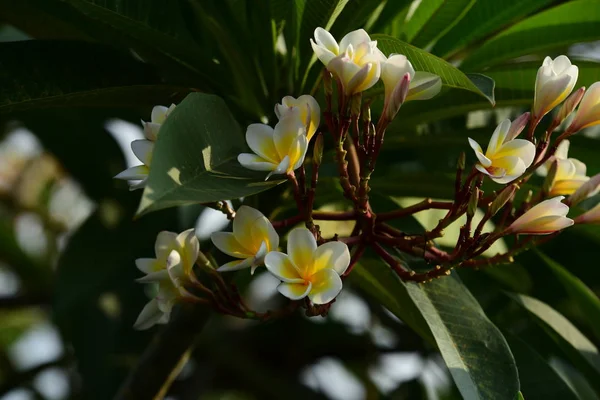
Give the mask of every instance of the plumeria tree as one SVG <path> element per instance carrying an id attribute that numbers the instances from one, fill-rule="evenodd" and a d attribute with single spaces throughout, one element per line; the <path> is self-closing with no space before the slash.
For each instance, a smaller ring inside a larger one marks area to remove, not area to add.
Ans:
<path id="1" fill-rule="evenodd" d="M 600 39 L 599 0 L 549 1 L 297 1 L 175 1 L 167 7 L 152 0 L 31 0 L 18 4 L 0 0 L 9 28 L 7 37 L 26 40 L 1 43 L 8 60 L 0 62 L 3 82 L 0 110 L 7 129 L 30 129 L 63 168 L 47 169 L 48 161 L 33 172 L 6 174 L 17 191 L 6 190 L 7 216 L 26 211 L 40 217 L 52 249 L 37 261 L 18 244 L 19 232 L 6 225 L 6 264 L 15 270 L 23 286 L 7 304 L 22 305 L 19 299 L 53 299 L 51 315 L 66 345 L 66 355 L 49 364 L 75 366 L 72 397 L 132 399 L 181 398 L 311 398 L 586 399 L 599 397 L 600 301 L 594 291 L 600 283 L 593 266 L 600 237 L 600 170 L 594 126 L 600 125 L 600 63 L 583 60 L 578 43 Z M 138 138 L 126 141 L 136 161 L 125 166 L 119 149 L 102 128 L 108 116 L 134 121 Z M 82 186 L 74 203 L 90 205 L 73 225 L 57 225 L 56 203 L 69 215 L 74 210 L 59 194 L 67 175 Z M 382 385 L 381 374 L 393 376 L 402 365 L 382 362 L 388 352 L 412 352 L 420 362 L 405 362 L 417 378 Z M 9 359 L 5 393 L 21 385 L 39 391 L 28 383 L 37 372 L 18 372 Z M 354 378 L 330 379 L 319 365 L 325 358 Z M 352 330 L 362 308 L 368 315 L 361 331 Z M 436 365 L 444 379 L 426 378 Z M 34 202 L 18 195 L 35 191 Z M 46 179 L 35 186 L 25 179 Z"/>

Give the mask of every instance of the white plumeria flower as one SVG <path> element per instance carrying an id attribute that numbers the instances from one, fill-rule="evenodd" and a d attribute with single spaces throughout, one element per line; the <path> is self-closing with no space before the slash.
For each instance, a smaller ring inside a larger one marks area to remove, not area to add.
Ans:
<path id="1" fill-rule="evenodd" d="M 306 123 L 305 124 L 308 128 L 306 133 L 308 141 L 312 138 L 319 126 L 320 122 L 320 107 L 317 101 L 311 95 L 300 95 L 297 99 L 291 96 L 285 96 L 282 100 L 281 104 L 276 104 L 275 109 L 275 113 L 279 119 L 281 119 L 288 115 L 294 108 L 298 109 L 300 113 L 299 118 Z"/>
<path id="2" fill-rule="evenodd" d="M 339 44 L 329 32 L 319 26 L 314 32 L 315 40 L 310 39 L 311 45 L 316 55 L 325 66 L 332 73 L 341 81 L 347 96 L 364 91 L 373 86 L 379 79 L 381 71 L 381 61 L 385 60 L 385 56 L 377 47 L 377 42 L 371 40 L 367 32 L 361 29 L 350 32 L 343 37 Z"/>
<path id="3" fill-rule="evenodd" d="M 130 186 L 130 190 L 133 190 L 145 187 L 150 170 L 150 164 L 151 164 L 154 142 L 147 140 L 136 140 L 131 143 L 131 148 L 134 154 L 143 164 L 126 169 L 113 178 L 124 180 L 140 180 L 140 182 Z"/>
<path id="4" fill-rule="evenodd" d="M 183 285 L 187 280 L 187 276 L 191 273 L 199 253 L 199 243 L 192 228 L 179 234 L 165 231 L 159 233 L 155 245 L 155 252 L 156 258 L 142 258 L 136 260 L 136 267 L 147 275 L 137 280 L 139 282 L 156 284 L 158 289 L 156 296 L 144 307 L 134 325 L 135 329 L 146 329 L 158 323 L 167 323 L 173 305 L 188 294 Z"/>
<path id="5" fill-rule="evenodd" d="M 568 159 L 558 159 L 555 161 L 557 164 L 555 177 L 550 188 L 549 194 L 552 196 L 559 195 L 571 195 L 587 181 L 590 179 L 586 174 L 586 164 L 576 159 L 570 158 Z"/>
<path id="6" fill-rule="evenodd" d="M 584 223 L 591 224 L 600 224 L 600 204 L 597 204 L 597 205 L 588 211 L 582 214 L 575 218 L 575 223 L 580 224 Z"/>
<path id="7" fill-rule="evenodd" d="M 480 146 L 475 140 L 468 138 L 469 143 L 476 155 L 479 161 L 475 166 L 479 171 L 491 177 L 491 179 L 500 184 L 505 184 L 510 182 L 521 176 L 532 163 L 534 159 L 536 150 L 534 144 L 528 141 L 521 139 L 514 139 L 514 135 L 512 139 L 509 139 L 508 135 L 511 130 L 511 123 L 509 119 L 504 119 L 495 130 L 490 140 L 485 154 Z"/>
<path id="8" fill-rule="evenodd" d="M 340 277 L 346 270 L 350 263 L 350 253 L 345 243 L 335 241 L 326 243 L 318 247 L 313 235 L 307 228 L 296 228 L 290 232 L 288 237 L 287 254 L 275 251 L 268 253 L 265 259 L 265 265 L 270 272 L 282 281 L 277 290 L 283 295 L 293 300 L 298 300 L 307 296 L 315 304 L 325 304 L 330 302 L 338 295 L 342 288 L 342 282 Z"/>
<path id="9" fill-rule="evenodd" d="M 546 57 L 542 65 L 538 70 L 535 85 L 535 93 L 533 111 L 533 116 L 537 121 L 568 97 L 575 85 L 578 77 L 578 66 L 572 65 L 568 57 L 561 55 L 552 60 L 550 57 Z"/>
<path id="10" fill-rule="evenodd" d="M 151 114 L 151 122 L 146 122 L 142 120 L 142 124 L 146 138 L 152 141 L 156 141 L 158 136 L 160 127 L 165 121 L 169 114 L 175 109 L 176 105 L 173 104 L 169 107 L 161 106 L 157 106 L 153 107 Z"/>
<path id="11" fill-rule="evenodd" d="M 574 221 L 566 216 L 569 211 L 569 207 L 562 202 L 565 196 L 560 196 L 547 200 L 543 201 L 533 207 L 513 222 L 505 232 L 507 234 L 522 234 L 543 235 L 552 233 L 573 225 Z"/>
<path id="12" fill-rule="evenodd" d="M 594 82 L 584 94 L 574 118 L 567 131 L 572 133 L 577 132 L 584 128 L 600 124 L 600 82 Z"/>
<path id="13" fill-rule="evenodd" d="M 211 235 L 211 239 L 213 243 L 220 251 L 233 257 L 241 259 L 229 262 L 218 268 L 218 271 L 233 271 L 250 268 L 253 274 L 257 267 L 263 264 L 265 255 L 270 251 L 276 250 L 279 245 L 279 237 L 269 220 L 259 211 L 251 207 L 245 206 L 241 206 L 237 211 L 233 223 L 233 232 L 216 232 Z"/>
<path id="14" fill-rule="evenodd" d="M 570 144 L 570 140 L 563 140 L 558 146 L 553 156 L 549 158 L 546 162 L 537 168 L 536 172 L 541 176 L 546 176 L 555 159 L 564 160 L 568 159 L 568 155 Z"/>
<path id="15" fill-rule="evenodd" d="M 238 162 L 246 168 L 258 171 L 270 171 L 266 178 L 267 179 L 274 174 L 284 174 L 291 173 L 302 165 L 308 146 L 308 139 L 306 133 L 306 126 L 300 117 L 300 109 L 292 108 L 276 125 L 274 129 L 265 124 L 252 124 L 248 126 L 246 133 L 246 140 L 250 149 L 256 154 L 243 153 L 238 156 Z"/>

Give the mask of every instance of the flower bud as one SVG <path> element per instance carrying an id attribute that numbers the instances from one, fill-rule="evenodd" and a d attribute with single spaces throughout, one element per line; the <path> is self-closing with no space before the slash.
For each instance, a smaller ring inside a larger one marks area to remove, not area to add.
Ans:
<path id="1" fill-rule="evenodd" d="M 540 119 L 564 100 L 572 91 L 578 77 L 578 66 L 572 65 L 568 57 L 561 55 L 552 60 L 550 57 L 546 57 L 542 65 L 538 70 L 535 85 L 535 95 L 533 109 L 533 116 L 536 120 Z"/>
<path id="2" fill-rule="evenodd" d="M 508 131 L 506 140 L 509 141 L 515 139 L 523 130 L 529 121 L 530 117 L 530 112 L 526 112 L 520 116 L 513 121 Z"/>
<path id="3" fill-rule="evenodd" d="M 481 192 L 480 188 L 475 188 L 470 197 L 467 209 L 467 216 L 472 217 L 473 217 L 477 209 L 478 204 Z"/>
<path id="4" fill-rule="evenodd" d="M 571 114 L 583 98 L 585 91 L 585 87 L 581 87 L 567 98 L 552 122 L 552 126 L 557 127 Z"/>
<path id="5" fill-rule="evenodd" d="M 591 178 L 577 189 L 568 199 L 570 206 L 574 206 L 591 196 L 597 193 L 600 186 L 600 173 Z"/>
<path id="6" fill-rule="evenodd" d="M 325 96 L 327 97 L 331 96 L 333 92 L 331 72 L 325 69 L 322 74 L 323 78 L 323 83 Z"/>
<path id="7" fill-rule="evenodd" d="M 386 103 L 384 107 L 386 114 L 386 119 L 389 121 L 393 120 L 406 98 L 409 89 L 410 81 L 410 74 L 407 72 L 403 77 L 397 84 L 391 94 L 389 98 L 386 98 Z"/>
<path id="8" fill-rule="evenodd" d="M 417 71 L 411 79 L 409 90 L 405 101 L 420 100 L 428 100 L 435 96 L 441 91 L 442 85 L 441 78 L 434 74 L 421 71 Z"/>
<path id="9" fill-rule="evenodd" d="M 465 169 L 466 160 L 466 156 L 465 152 L 461 152 L 460 156 L 459 156 L 457 164 L 457 168 L 463 170 Z"/>
<path id="10" fill-rule="evenodd" d="M 575 218 L 575 223 L 580 224 L 584 223 L 591 224 L 600 224 L 600 204 L 597 204 L 597 205 L 588 211 Z"/>
<path id="11" fill-rule="evenodd" d="M 569 210 L 568 206 L 562 202 L 565 196 L 559 196 L 548 200 L 543 201 L 533 207 L 518 218 L 510 225 L 504 233 L 507 234 L 527 234 L 542 235 L 552 233 L 573 225 L 574 221 L 566 216 Z"/>
<path id="12" fill-rule="evenodd" d="M 314 164 L 318 166 L 321 165 L 324 147 L 324 142 L 323 135 L 319 132 L 315 141 L 313 151 L 313 160 Z"/>
<path id="13" fill-rule="evenodd" d="M 495 198 L 489 208 L 490 212 L 490 217 L 498 213 L 507 202 L 509 202 L 519 188 L 518 184 L 512 184 L 507 188 L 501 191 L 499 195 Z"/>
<path id="14" fill-rule="evenodd" d="M 590 87 L 584 95 L 580 102 L 579 107 L 571 124 L 568 128 L 566 132 L 575 133 L 587 127 L 600 124 L 600 82 L 596 82 L 590 86 Z"/>

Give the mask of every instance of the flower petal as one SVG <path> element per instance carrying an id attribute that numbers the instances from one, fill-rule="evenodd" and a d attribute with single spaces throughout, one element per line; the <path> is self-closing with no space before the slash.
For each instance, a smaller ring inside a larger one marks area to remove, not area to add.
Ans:
<path id="1" fill-rule="evenodd" d="M 265 124 L 257 124 L 259 123 L 249 125 L 246 131 L 246 140 L 248 145 L 252 151 L 269 162 L 278 163 L 280 159 L 274 144 L 274 129 Z"/>
<path id="2" fill-rule="evenodd" d="M 340 277 L 337 272 L 331 269 L 323 269 L 311 277 L 313 284 L 312 288 L 308 296 L 311 301 L 315 304 L 325 304 L 331 302 L 340 292 L 343 285 Z"/>
<path id="3" fill-rule="evenodd" d="M 527 140 L 521 139 L 515 139 L 505 143 L 498 148 L 494 158 L 499 158 L 509 156 L 516 156 L 522 160 L 527 169 L 532 163 L 535 157 L 536 151 L 535 145 L 531 142 Z"/>
<path id="4" fill-rule="evenodd" d="M 266 176 L 265 181 L 269 179 L 272 175 L 285 174 L 287 173 L 290 168 L 290 156 L 285 156 L 279 165 L 276 166 L 274 170 L 273 170 Z"/>
<path id="5" fill-rule="evenodd" d="M 284 296 L 292 300 L 298 300 L 303 298 L 307 296 L 312 289 L 312 285 L 310 282 L 304 283 L 291 283 L 283 282 L 278 285 L 277 290 Z"/>
<path id="6" fill-rule="evenodd" d="M 156 268 L 156 266 L 160 264 L 158 264 L 156 259 L 150 258 L 141 258 L 135 260 L 136 267 L 142 272 L 146 273 L 147 274 L 153 272 L 161 268 Z"/>
<path id="7" fill-rule="evenodd" d="M 233 233 L 227 232 L 216 232 L 211 235 L 211 240 L 215 246 L 222 252 L 233 257 L 240 258 L 245 258 L 255 256 L 251 252 L 240 244 L 236 238 Z"/>
<path id="8" fill-rule="evenodd" d="M 339 53 L 339 47 L 337 42 L 333 36 L 326 30 L 320 27 L 317 27 L 314 32 L 314 37 L 317 45 L 326 49 L 333 54 L 336 55 Z"/>
<path id="9" fill-rule="evenodd" d="M 316 250 L 314 254 L 313 269 L 313 273 L 325 269 L 332 269 L 341 275 L 346 271 L 350 263 L 350 253 L 347 245 L 344 243 L 336 241 L 332 241 L 321 245 Z"/>
<path id="10" fill-rule="evenodd" d="M 291 260 L 296 267 L 300 272 L 302 274 L 307 271 L 312 267 L 314 254 L 317 248 L 317 244 L 314 236 L 307 228 L 297 228 L 292 230 L 288 236 L 287 250 Z"/>
<path id="11" fill-rule="evenodd" d="M 158 303 L 156 299 L 152 299 L 151 301 L 146 304 L 140 313 L 133 326 L 137 330 L 144 330 L 149 328 L 156 324 L 163 317 L 163 313 L 158 307 Z"/>
<path id="12" fill-rule="evenodd" d="M 305 281 L 300 275 L 298 270 L 293 264 L 288 255 L 277 251 L 270 251 L 265 258 L 265 265 L 269 272 L 282 281 L 289 283 L 301 283 Z"/>
<path id="13" fill-rule="evenodd" d="M 358 29 L 347 34 L 342 38 L 339 44 L 339 52 L 345 52 L 351 44 L 355 48 L 362 43 L 367 43 L 372 42 L 367 32 L 363 29 Z"/>
<path id="14" fill-rule="evenodd" d="M 155 143 L 149 140 L 141 139 L 143 140 L 134 140 L 131 144 L 131 148 L 135 156 L 143 163 L 147 166 L 150 166 L 151 162 L 153 149 Z"/>
<path id="15" fill-rule="evenodd" d="M 270 221 L 265 217 L 257 220 L 251 230 L 251 234 L 255 241 L 264 241 L 266 244 L 267 253 L 269 251 L 277 250 L 279 243 L 279 237 L 276 231 L 273 227 Z"/>
<path id="16" fill-rule="evenodd" d="M 519 177 L 525 172 L 526 168 L 524 163 L 519 157 L 513 156 L 508 156 L 497 159 L 494 158 L 492 167 L 498 170 L 498 172 L 503 171 L 505 172 L 501 176 L 495 175 L 491 176 L 496 183 L 503 184 L 509 183 Z"/>
<path id="17" fill-rule="evenodd" d="M 254 235 L 255 231 L 254 230 L 255 225 L 260 221 L 264 222 L 266 218 L 261 212 L 254 208 L 244 205 L 237 209 L 236 215 L 233 221 L 233 233 L 236 239 L 248 252 L 254 256 L 258 250 L 264 238 L 256 238 Z"/>
<path id="18" fill-rule="evenodd" d="M 161 231 L 157 236 L 155 243 L 155 253 L 157 260 L 161 260 L 161 262 L 165 262 L 171 250 L 175 249 L 177 245 L 177 234 L 173 232 L 165 231 Z"/>
<path id="19" fill-rule="evenodd" d="M 199 242 L 195 234 L 195 229 L 188 229 L 177 236 L 176 240 L 180 247 L 180 253 L 182 258 L 182 262 L 185 267 L 186 273 L 194 265 L 198 257 L 200 251 L 200 247 Z"/>
<path id="20" fill-rule="evenodd" d="M 468 140 L 470 147 L 474 150 L 477 157 L 482 166 L 486 168 L 492 165 L 492 161 L 483 154 L 483 151 L 480 145 L 474 140 L 470 138 L 468 138 Z"/>
<path id="21" fill-rule="evenodd" d="M 421 71 L 416 71 L 410 82 L 409 89 L 406 99 L 406 101 L 415 100 L 427 100 L 432 98 L 438 94 L 441 90 L 442 86 L 441 78 L 434 74 Z"/>
<path id="22" fill-rule="evenodd" d="M 500 147 L 501 147 L 504 142 L 510 128 L 511 124 L 509 119 L 504 119 L 496 128 L 493 133 L 489 143 L 485 154 L 488 158 L 492 158 Z"/>
<path id="23" fill-rule="evenodd" d="M 145 165 L 140 165 L 132 167 L 125 170 L 118 174 L 114 177 L 115 179 L 128 180 L 142 180 L 147 178 L 150 172 L 149 168 Z"/>
<path id="24" fill-rule="evenodd" d="M 573 225 L 575 223 L 572 219 L 561 216 L 545 216 L 547 217 L 542 217 L 533 221 L 529 224 L 522 227 L 514 233 L 523 234 L 530 234 L 543 235 L 552 233 L 563 229 Z"/>
<path id="25" fill-rule="evenodd" d="M 277 164 L 274 164 L 257 155 L 253 154 L 246 153 L 242 153 L 238 155 L 238 162 L 244 167 L 251 170 L 260 171 L 271 171 L 275 169 Z"/>
<path id="26" fill-rule="evenodd" d="M 162 268 L 155 271 L 149 273 L 143 277 L 136 279 L 136 282 L 142 283 L 146 283 L 159 282 L 169 279 L 169 275 L 165 265 L 162 265 Z"/>
<path id="27" fill-rule="evenodd" d="M 169 110 L 167 107 L 158 105 L 158 106 L 153 107 L 152 111 L 151 112 L 151 121 L 152 123 L 161 124 L 166 120 L 167 113 Z"/>
<path id="28" fill-rule="evenodd" d="M 236 271 L 248 268 L 252 266 L 254 260 L 252 256 L 248 258 L 243 260 L 235 260 L 225 264 L 221 266 L 216 270 L 219 272 L 227 272 Z"/>
<path id="29" fill-rule="evenodd" d="M 286 113 L 285 117 L 280 120 L 275 126 L 273 139 L 275 147 L 279 157 L 278 160 L 282 160 L 286 156 L 290 156 L 291 159 L 290 151 L 295 142 L 297 137 L 301 135 L 306 137 L 306 126 L 301 120 L 299 110 L 294 108 L 292 112 Z"/>

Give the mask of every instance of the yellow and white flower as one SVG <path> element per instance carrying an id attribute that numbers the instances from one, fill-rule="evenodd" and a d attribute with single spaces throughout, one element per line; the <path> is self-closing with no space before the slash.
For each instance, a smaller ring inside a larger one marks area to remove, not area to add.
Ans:
<path id="1" fill-rule="evenodd" d="M 300 117 L 300 109 L 292 108 L 276 125 L 274 129 L 265 124 L 252 124 L 248 126 L 246 133 L 246 140 L 250 149 L 256 154 L 243 153 L 238 156 L 238 162 L 246 168 L 258 171 L 270 171 L 266 178 L 267 179 L 274 174 L 283 174 L 290 173 L 302 165 L 308 146 L 308 139 L 306 133 L 306 126 Z"/>
<path id="2" fill-rule="evenodd" d="M 505 234 L 523 234 L 542 235 L 552 233 L 573 225 L 574 221 L 566 216 L 569 211 L 569 207 L 562 202 L 565 196 L 559 196 L 551 199 L 540 202 L 514 221 L 505 232 Z"/>
<path id="3" fill-rule="evenodd" d="M 140 182 L 130 185 L 130 190 L 133 190 L 145 187 L 149 174 L 152 157 L 154 142 L 147 140 L 136 140 L 131 143 L 131 148 L 134 154 L 143 164 L 126 169 L 114 177 L 115 179 L 128 180 L 140 180 Z"/>
<path id="4" fill-rule="evenodd" d="M 253 274 L 257 267 L 263 264 L 264 258 L 269 251 L 277 250 L 279 243 L 279 237 L 269 220 L 259 211 L 253 208 L 246 206 L 241 206 L 237 211 L 233 223 L 233 232 L 216 232 L 211 235 L 211 239 L 213 243 L 220 251 L 233 257 L 241 259 L 229 262 L 218 268 L 218 271 L 233 271 L 250 268 Z"/>
<path id="5" fill-rule="evenodd" d="M 157 294 L 143 309 L 134 325 L 135 329 L 147 329 L 157 323 L 167 323 L 173 305 L 188 294 L 183 285 L 187 280 L 187 276 L 191 273 L 199 253 L 199 243 L 192 228 L 179 234 L 165 231 L 159 233 L 155 245 L 155 252 L 156 258 L 142 258 L 136 260 L 136 267 L 147 275 L 137 280 L 138 282 L 157 284 Z"/>
<path id="6" fill-rule="evenodd" d="M 572 65 L 568 57 L 561 55 L 552 60 L 550 57 L 546 57 L 542 65 L 538 70 L 535 85 L 535 93 L 533 109 L 533 116 L 537 121 L 559 104 L 570 94 L 574 87 L 578 77 L 578 66 Z"/>
<path id="7" fill-rule="evenodd" d="M 505 184 L 510 182 L 521 176 L 532 163 L 534 159 L 536 150 L 534 144 L 528 141 L 521 139 L 513 139 L 517 135 L 512 132 L 510 120 L 506 119 L 497 126 L 490 140 L 485 154 L 480 146 L 475 140 L 468 138 L 469 144 L 475 152 L 479 162 L 475 167 L 481 172 L 491 177 L 491 179 L 500 184 Z M 512 138 L 509 138 L 508 133 L 511 133 Z"/>
<path id="8" fill-rule="evenodd" d="M 590 178 L 586 174 L 586 164 L 576 159 L 570 158 L 568 159 L 556 159 L 557 164 L 555 177 L 551 185 L 549 193 L 551 196 L 560 195 L 571 195 Z"/>
<path id="9" fill-rule="evenodd" d="M 320 123 L 320 107 L 317 101 L 311 95 L 300 95 L 297 99 L 291 96 L 285 96 L 282 100 L 281 104 L 276 104 L 275 109 L 275 113 L 279 119 L 281 119 L 288 115 L 294 108 L 298 109 L 300 113 L 299 118 L 304 121 L 307 128 L 307 138 L 309 142 L 318 128 Z"/>
<path id="10" fill-rule="evenodd" d="M 584 94 L 574 118 L 567 130 L 569 132 L 577 132 L 584 128 L 600 124 L 600 82 L 594 82 Z"/>
<path id="11" fill-rule="evenodd" d="M 366 31 L 361 29 L 350 32 L 343 37 L 339 44 L 331 34 L 320 26 L 314 31 L 315 40 L 309 40 L 316 55 L 329 71 L 339 79 L 343 86 L 345 94 L 349 96 L 366 90 L 374 85 L 379 79 L 381 72 L 381 62 L 386 58 L 377 47 L 377 41 L 372 41 Z"/>
<path id="12" fill-rule="evenodd" d="M 174 103 L 169 107 L 161 106 L 157 106 L 153 107 L 151 114 L 151 122 L 146 122 L 142 120 L 142 124 L 146 138 L 152 141 L 156 141 L 159 133 L 159 129 L 171 112 L 175 109 L 176 105 Z"/>
<path id="13" fill-rule="evenodd" d="M 313 235 L 307 228 L 296 228 L 290 232 L 288 239 L 287 254 L 275 251 L 268 253 L 265 259 L 265 265 L 270 272 L 282 281 L 277 290 L 283 295 L 293 300 L 298 300 L 307 296 L 315 304 L 325 304 L 330 302 L 338 295 L 342 288 L 342 282 L 340 277 L 348 268 L 350 261 L 350 254 L 346 244 L 335 241 L 326 243 L 318 247 Z"/>

